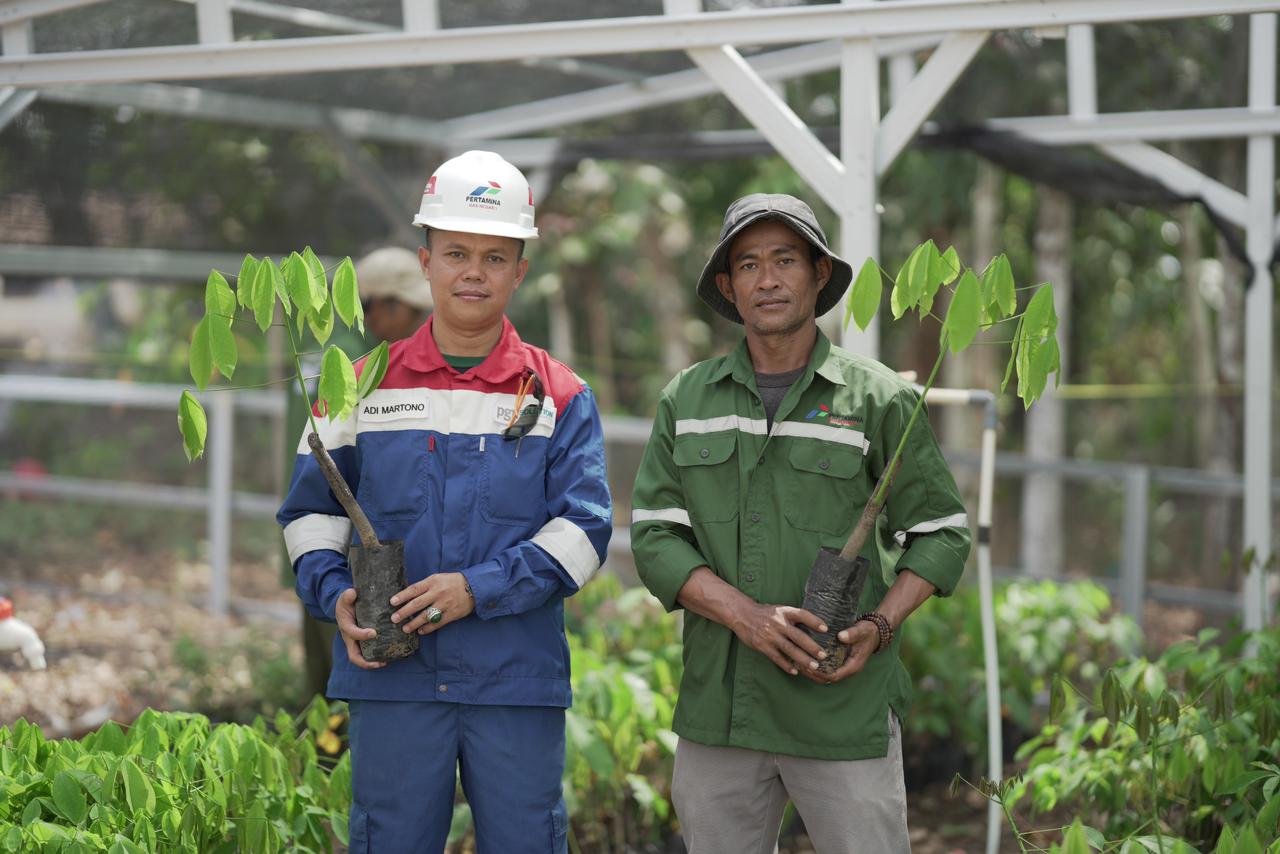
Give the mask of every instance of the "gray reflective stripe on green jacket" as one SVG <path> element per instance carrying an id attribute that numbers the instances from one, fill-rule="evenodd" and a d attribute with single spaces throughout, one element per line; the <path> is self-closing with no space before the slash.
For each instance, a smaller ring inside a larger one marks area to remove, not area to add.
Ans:
<path id="1" fill-rule="evenodd" d="M 632 545 L 640 578 L 669 610 L 692 570 L 704 564 L 757 602 L 800 606 L 808 570 L 821 546 L 841 547 L 897 444 L 918 396 L 911 386 L 880 363 L 835 347 L 820 333 L 807 369 L 786 395 L 768 432 L 745 342 L 729 355 L 697 364 L 676 376 L 663 391 L 633 494 Z M 897 657 L 902 633 L 857 676 L 829 687 L 785 674 L 763 655 L 738 642 L 730 629 L 687 611 L 684 624 L 684 672 L 673 725 L 679 735 L 705 744 L 737 746 L 806 757 L 852 759 L 886 755 L 888 705 L 903 716 L 909 703 L 910 682 Z M 895 570 L 911 569 L 947 595 L 956 587 L 969 552 L 970 536 L 963 502 L 926 419 L 917 420 L 879 526 L 879 537 L 862 551 L 873 564 L 859 610 L 872 610 L 887 591 Z"/>

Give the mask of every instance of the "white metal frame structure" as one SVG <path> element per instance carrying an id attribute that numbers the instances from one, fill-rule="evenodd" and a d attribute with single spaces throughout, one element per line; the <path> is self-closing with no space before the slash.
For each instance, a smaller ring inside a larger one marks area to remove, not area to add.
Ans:
<path id="1" fill-rule="evenodd" d="M 844 0 L 813 6 L 702 12 L 702 0 L 663 0 L 665 15 L 441 30 L 437 0 L 402 0 L 404 29 L 395 31 L 350 18 L 254 0 L 174 0 L 195 5 L 199 45 L 33 54 L 30 22 L 39 17 L 104 0 L 0 0 L 0 128 L 38 97 L 89 104 L 126 104 L 168 113 L 274 125 L 335 128 L 346 135 L 455 149 L 483 144 L 526 164 L 551 156 L 556 141 L 515 137 L 721 91 L 839 216 L 842 252 L 856 259 L 879 254 L 878 182 L 995 29 L 1066 30 L 1069 115 L 994 120 L 988 124 L 1054 145 L 1091 144 L 1110 157 L 1182 193 L 1201 195 L 1226 220 L 1244 227 L 1253 274 L 1245 305 L 1244 545 L 1263 557 L 1273 552 L 1271 477 L 1274 285 L 1269 264 L 1277 235 L 1274 137 L 1280 130 L 1275 81 L 1279 0 L 894 0 Z M 320 107 L 210 91 L 172 81 L 379 68 L 516 61 L 563 63 L 609 85 L 440 122 L 349 107 Z M 1251 15 L 1248 106 L 1158 113 L 1098 114 L 1092 25 L 1243 14 Z M 839 152 L 830 151 L 769 83 L 774 82 L 837 67 L 841 76 Z M 1247 139 L 1246 191 L 1230 188 L 1152 146 L 1152 142 L 1191 138 Z M 685 50 L 698 68 L 639 80 L 580 58 Z M 276 19 L 338 35 L 234 42 L 236 13 Z M 1263 571 L 1255 565 L 1244 584 L 1245 627 L 1255 630 L 1270 620 Z M 879 343 L 874 327 L 866 333 L 846 332 L 845 345 L 875 355 Z M 889 55 L 892 102 L 885 112 L 879 103 L 881 58 Z M 900 54 L 938 45 L 917 73 Z M 744 58 L 735 45 L 796 45 Z"/>

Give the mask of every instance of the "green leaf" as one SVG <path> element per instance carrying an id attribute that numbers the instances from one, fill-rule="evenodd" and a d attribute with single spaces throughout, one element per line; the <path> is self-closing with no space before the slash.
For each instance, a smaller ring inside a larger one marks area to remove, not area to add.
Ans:
<path id="1" fill-rule="evenodd" d="M 357 385 L 353 367 L 349 359 L 341 349 L 332 345 L 326 349 L 323 359 L 317 397 L 325 404 L 328 417 L 332 420 L 345 418 L 354 408 L 357 402 L 356 391 Z"/>
<path id="2" fill-rule="evenodd" d="M 236 285 L 236 299 L 239 306 L 247 309 L 252 303 L 253 285 L 256 275 L 258 262 L 251 254 L 246 254 L 241 266 Z"/>
<path id="3" fill-rule="evenodd" d="M 66 771 L 57 773 L 50 788 L 56 812 L 73 825 L 80 825 L 84 820 L 88 811 L 87 799 L 84 790 L 76 779 Z"/>
<path id="4" fill-rule="evenodd" d="M 1002 254 L 992 259 L 981 275 L 981 290 L 984 308 L 992 319 L 1003 319 L 1012 315 L 1016 309 L 1016 291 L 1010 263 L 1006 255 Z"/>
<path id="5" fill-rule="evenodd" d="M 310 280 L 310 273 L 304 260 L 297 252 L 293 252 L 281 262 L 281 271 L 285 281 L 285 287 L 293 304 L 297 307 L 299 314 L 305 314 L 312 307 L 311 302 L 312 298 Z"/>
<path id="6" fill-rule="evenodd" d="M 127 802 L 132 811 L 136 816 L 140 811 L 149 817 L 154 812 L 156 801 L 154 791 L 151 784 L 143 774 L 132 758 L 127 758 L 122 762 Z"/>
<path id="7" fill-rule="evenodd" d="M 1052 680 L 1050 694 L 1049 723 L 1056 723 L 1059 719 L 1064 710 L 1066 701 L 1064 680 L 1060 678 Z"/>
<path id="8" fill-rule="evenodd" d="M 358 400 L 362 400 L 378 387 L 385 375 L 388 366 L 389 342 L 383 341 L 364 360 L 359 376 L 356 393 Z"/>
<path id="9" fill-rule="evenodd" d="M 1256 825 L 1267 833 L 1278 833 L 1277 825 L 1280 820 L 1280 796 L 1272 796 L 1266 802 L 1262 809 L 1258 812 Z"/>
<path id="10" fill-rule="evenodd" d="M 113 721 L 107 721 L 97 730 L 93 748 L 98 751 L 119 754 L 123 752 L 125 745 L 125 736 L 119 725 Z"/>
<path id="11" fill-rule="evenodd" d="M 1216 793 L 1220 795 L 1241 793 L 1257 782 L 1270 776 L 1266 771 L 1249 771 L 1237 776 L 1220 786 Z"/>
<path id="12" fill-rule="evenodd" d="M 1090 846 L 1081 821 L 1077 818 L 1064 835 L 1062 846 L 1059 850 L 1064 854 L 1090 854 Z"/>
<path id="13" fill-rule="evenodd" d="M 847 328 L 850 316 L 861 330 L 867 329 L 880 305 L 883 287 L 879 265 L 871 258 L 867 258 L 855 279 L 846 304 L 846 314 L 844 323 Z"/>
<path id="14" fill-rule="evenodd" d="M 313 310 L 307 314 L 308 324 L 317 342 L 322 345 L 327 342 L 333 331 L 335 320 L 335 314 L 332 302 L 326 296 L 321 307 Z"/>
<path id="15" fill-rule="evenodd" d="M 332 298 L 335 311 L 349 329 L 352 326 L 358 313 L 362 318 L 362 311 L 358 294 L 354 267 L 350 258 L 346 257 L 339 265 L 334 276 L 332 290 Z"/>
<path id="16" fill-rule="evenodd" d="M 197 387 L 201 390 L 206 389 L 213 372 L 213 354 L 210 328 L 212 324 L 208 315 L 202 318 L 193 331 L 188 355 L 190 373 Z"/>
<path id="17" fill-rule="evenodd" d="M 1021 337 L 1022 333 L 1023 317 L 1020 317 L 1014 333 L 1011 345 L 1010 355 L 1001 384 L 1000 389 L 1001 393 L 1004 392 L 1014 372 L 1019 353 Z"/>
<path id="18" fill-rule="evenodd" d="M 313 309 L 321 307 L 328 299 L 329 289 L 323 264 L 308 245 L 301 254 L 306 268 L 309 273 L 309 286 L 311 297 L 310 304 Z"/>
<path id="19" fill-rule="evenodd" d="M 206 314 L 215 316 L 226 321 L 226 325 L 230 325 L 236 310 L 236 297 L 221 272 L 214 270 L 209 274 L 206 284 L 205 302 L 206 308 Z"/>
<path id="20" fill-rule="evenodd" d="M 252 297 L 252 307 L 257 324 L 263 333 L 268 329 L 273 319 L 276 294 L 274 264 L 269 258 L 265 258 L 258 266 L 254 281 Z"/>
<path id="21" fill-rule="evenodd" d="M 1046 387 L 1049 374 L 1056 374 L 1059 367 L 1059 351 L 1056 339 L 1051 338 L 1033 350 L 1034 354 L 1027 365 L 1025 375 L 1019 378 L 1019 396 L 1024 400 L 1024 408 L 1029 408 L 1041 395 Z"/>
<path id="22" fill-rule="evenodd" d="M 919 315 L 922 320 L 931 310 L 934 299 L 947 273 L 940 254 L 934 242 L 930 239 L 925 245 L 924 262 L 925 266 L 921 283 L 919 309 Z"/>
<path id="23" fill-rule="evenodd" d="M 184 450 L 189 461 L 193 461 L 202 455 L 207 433 L 207 419 L 203 408 L 197 399 L 188 391 L 184 390 L 180 398 L 178 416 L 178 423 L 184 443 Z"/>
<path id="24" fill-rule="evenodd" d="M 972 271 L 966 270 L 956 286 L 943 327 L 947 335 L 951 352 L 959 352 L 969 345 L 976 335 L 980 324 L 979 284 Z"/>
<path id="25" fill-rule="evenodd" d="M 1222 831 L 1217 844 L 1214 850 L 1213 854 L 1233 854 L 1235 847 L 1235 836 L 1230 826 L 1228 825 L 1223 827 Z"/>
<path id="26" fill-rule="evenodd" d="M 1233 854 L 1263 854 L 1263 850 L 1262 845 L 1252 826 L 1247 825 L 1241 828 L 1236 843 Z"/>
<path id="27" fill-rule="evenodd" d="M 1150 738 L 1152 731 L 1151 701 L 1145 694 L 1139 694 L 1135 700 L 1136 709 L 1135 720 L 1135 730 L 1139 741 L 1146 743 Z"/>
<path id="28" fill-rule="evenodd" d="M 1114 723 L 1120 721 L 1124 713 L 1128 710 L 1130 703 L 1127 691 L 1121 683 L 1114 670 L 1108 670 L 1104 678 L 1101 688 L 1102 703 L 1105 716 Z"/>
<path id="29" fill-rule="evenodd" d="M 950 245 L 940 258 L 942 275 L 941 283 L 945 285 L 950 285 L 962 272 L 962 264 L 954 247 Z"/>
<path id="30" fill-rule="evenodd" d="M 39 799 L 32 799 L 24 809 L 19 822 L 25 827 L 29 826 L 39 820 L 42 814 L 42 808 Z"/>
<path id="31" fill-rule="evenodd" d="M 271 265 L 273 290 L 276 297 L 280 302 L 286 316 L 290 316 L 292 312 L 291 300 L 283 273 L 279 266 L 272 263 Z"/>

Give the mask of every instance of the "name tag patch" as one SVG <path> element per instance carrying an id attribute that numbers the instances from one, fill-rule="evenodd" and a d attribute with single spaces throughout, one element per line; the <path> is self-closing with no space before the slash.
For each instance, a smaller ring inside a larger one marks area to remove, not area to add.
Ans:
<path id="1" fill-rule="evenodd" d="M 426 419 L 429 413 L 429 403 L 425 389 L 406 389 L 402 390 L 378 390 L 359 404 L 359 420 L 367 422 L 382 422 L 403 420 Z"/>

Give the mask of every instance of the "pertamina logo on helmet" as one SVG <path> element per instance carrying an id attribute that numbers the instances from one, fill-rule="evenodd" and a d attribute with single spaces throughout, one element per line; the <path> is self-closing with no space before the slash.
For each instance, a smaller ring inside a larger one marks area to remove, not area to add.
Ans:
<path id="1" fill-rule="evenodd" d="M 494 181 L 488 181 L 486 185 L 478 186 L 467 195 L 466 202 L 469 207 L 490 209 L 501 207 L 502 202 L 499 197 L 502 190 L 501 185 Z"/>

